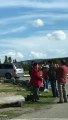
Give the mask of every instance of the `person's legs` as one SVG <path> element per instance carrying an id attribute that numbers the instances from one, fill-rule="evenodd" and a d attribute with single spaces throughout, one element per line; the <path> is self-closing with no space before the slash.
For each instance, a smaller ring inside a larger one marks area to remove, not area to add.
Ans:
<path id="1" fill-rule="evenodd" d="M 62 88 L 63 94 L 64 102 L 67 102 L 67 97 L 65 87 L 65 85 L 63 83 Z"/>
<path id="2" fill-rule="evenodd" d="M 59 102 L 62 103 L 63 103 L 63 95 L 62 88 L 62 84 L 58 83 L 58 87 L 59 97 Z"/>
<path id="3" fill-rule="evenodd" d="M 56 83 L 53 81 L 51 81 L 51 86 L 53 97 L 56 97 Z"/>
<path id="4" fill-rule="evenodd" d="M 58 90 L 56 86 L 56 97 L 58 97 Z"/>
<path id="5" fill-rule="evenodd" d="M 56 95 L 58 98 L 58 82 L 56 80 Z"/>
<path id="6" fill-rule="evenodd" d="M 48 86 L 49 82 L 50 81 L 46 80 L 46 89 L 48 89 Z"/>
<path id="7" fill-rule="evenodd" d="M 43 86 L 45 90 L 46 88 L 46 83 L 44 79 L 43 81 Z"/>
<path id="8" fill-rule="evenodd" d="M 49 92 L 48 87 L 48 80 L 44 80 L 44 92 Z"/>
<path id="9" fill-rule="evenodd" d="M 35 101 L 39 100 L 39 88 L 35 87 L 33 89 L 33 101 Z"/>

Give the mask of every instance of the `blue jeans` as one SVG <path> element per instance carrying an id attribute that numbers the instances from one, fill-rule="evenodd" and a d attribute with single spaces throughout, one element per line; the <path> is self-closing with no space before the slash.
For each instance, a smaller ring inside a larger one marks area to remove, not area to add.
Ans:
<path id="1" fill-rule="evenodd" d="M 44 81 L 46 82 L 46 89 L 50 88 L 49 87 L 49 80 Z"/>
<path id="2" fill-rule="evenodd" d="M 48 89 L 49 87 L 49 80 L 43 80 L 44 88 L 44 89 Z"/>

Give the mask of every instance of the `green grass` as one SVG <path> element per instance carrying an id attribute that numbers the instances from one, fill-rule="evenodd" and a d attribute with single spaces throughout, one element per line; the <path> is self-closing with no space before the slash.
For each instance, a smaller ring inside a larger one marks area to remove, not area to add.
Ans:
<path id="1" fill-rule="evenodd" d="M 26 113 L 31 111 L 29 110 L 38 110 L 44 107 L 46 108 L 50 108 L 54 101 L 54 97 L 53 99 L 51 91 L 49 93 L 43 92 L 41 92 L 40 101 L 41 102 L 35 103 L 29 102 L 25 102 L 22 107 L 18 108 L 19 107 L 15 108 L 13 109 L 15 110 L 9 109 L 11 110 L 7 110 L 1 111 L 0 109 L 0 115 L 2 116 L 3 115 L 7 115 L 6 118 L 7 118 L 8 115 L 8 119 L 9 118 L 12 118 L 16 116 L 18 116 L 22 114 L 26 114 Z M 12 91 L 12 93 L 15 93 L 15 95 L 21 95 L 25 97 L 29 94 L 30 94 L 30 90 L 26 89 L 26 86 L 25 88 L 19 85 L 13 85 L 9 83 L 2 83 L 0 86 L 0 95 L 2 92 L 6 94 L 9 92 L 10 96 Z"/>
<path id="2" fill-rule="evenodd" d="M 17 110 L 19 109 L 15 110 L 9 110 L 0 112 L 0 120 L 2 118 L 6 120 L 11 118 L 11 119 L 18 116 L 22 114 L 22 110 Z"/>
<path id="3" fill-rule="evenodd" d="M 51 92 L 47 93 L 42 92 L 41 96 L 40 97 L 40 101 L 37 103 L 26 102 L 24 105 L 24 107 L 30 107 L 36 109 L 36 110 L 42 108 L 40 107 L 46 106 L 44 107 L 51 105 L 52 104 L 54 99 L 53 98 Z"/>
<path id="4" fill-rule="evenodd" d="M 29 71 L 24 71 L 25 74 L 29 74 Z"/>

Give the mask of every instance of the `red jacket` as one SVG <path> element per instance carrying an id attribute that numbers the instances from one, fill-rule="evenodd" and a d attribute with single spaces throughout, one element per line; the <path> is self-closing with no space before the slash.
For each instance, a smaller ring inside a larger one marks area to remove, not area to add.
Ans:
<path id="1" fill-rule="evenodd" d="M 37 69 L 33 68 L 32 70 L 31 79 L 31 85 L 32 85 L 36 87 L 41 87 L 42 85 L 42 79 L 40 75 L 40 73 Z"/>
<path id="2" fill-rule="evenodd" d="M 48 81 L 49 77 L 46 71 L 46 68 L 44 68 L 46 67 L 42 68 L 42 76 L 46 81 L 47 79 Z"/>
<path id="3" fill-rule="evenodd" d="M 57 67 L 56 74 L 57 80 L 60 84 L 61 83 L 65 84 L 66 83 L 66 79 L 68 71 L 68 68 L 64 65 L 62 66 L 58 68 Z"/>

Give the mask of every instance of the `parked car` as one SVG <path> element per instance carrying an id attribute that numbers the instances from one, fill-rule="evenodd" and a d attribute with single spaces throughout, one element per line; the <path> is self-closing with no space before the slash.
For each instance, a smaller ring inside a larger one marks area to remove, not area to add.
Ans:
<path id="1" fill-rule="evenodd" d="M 11 79 L 12 77 L 16 78 L 23 77 L 24 73 L 24 71 L 22 67 L 21 68 L 20 64 L 14 63 L 8 63 L 6 64 L 0 64 L 0 77 L 5 77 L 7 79 Z"/>

